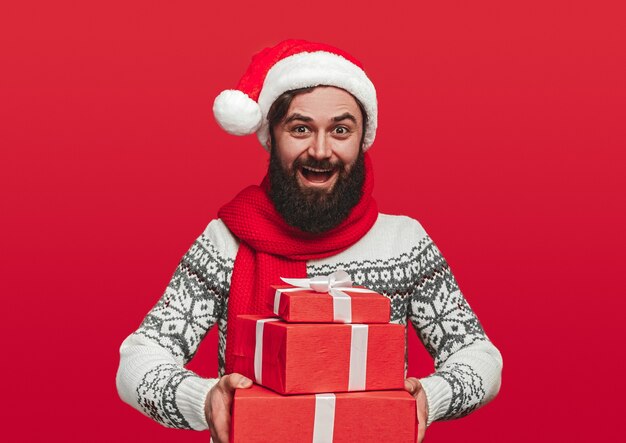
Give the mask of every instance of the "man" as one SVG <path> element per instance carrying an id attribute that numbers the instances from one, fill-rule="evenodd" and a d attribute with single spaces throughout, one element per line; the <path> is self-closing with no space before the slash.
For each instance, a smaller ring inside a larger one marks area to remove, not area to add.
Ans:
<path id="1" fill-rule="evenodd" d="M 232 400 L 235 389 L 251 387 L 251 381 L 233 371 L 233 346 L 239 339 L 234 320 L 239 313 L 272 315 L 269 285 L 280 283 L 279 277 L 326 275 L 339 268 L 348 271 L 356 282 L 391 298 L 392 322 L 406 325 L 409 319 L 435 361 L 436 373 L 423 379 L 407 378 L 404 387 L 416 397 L 421 442 L 427 427 L 433 421 L 462 417 L 494 398 L 500 387 L 502 360 L 465 300 L 444 258 L 418 222 L 402 216 L 380 214 L 372 197 L 372 164 L 366 152 L 374 141 L 377 122 L 376 91 L 357 60 L 342 51 L 326 45 L 289 39 L 256 55 L 236 90 L 223 91 L 215 101 L 214 112 L 220 125 L 229 132 L 238 135 L 256 133 L 263 146 L 271 152 L 268 175 L 260 186 L 249 186 L 222 209 L 182 259 L 163 296 L 135 332 L 123 342 L 116 386 L 123 400 L 166 426 L 200 430 L 209 429 L 215 442 L 227 442 Z M 219 330 L 219 379 L 204 379 L 182 367 L 190 360 L 209 329 L 217 323 Z"/>

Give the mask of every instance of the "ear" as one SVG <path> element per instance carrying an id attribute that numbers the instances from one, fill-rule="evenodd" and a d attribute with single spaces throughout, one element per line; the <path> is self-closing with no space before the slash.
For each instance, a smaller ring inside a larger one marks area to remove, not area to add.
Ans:
<path id="1" fill-rule="evenodd" d="M 272 149 L 272 142 L 273 136 L 272 131 L 269 131 L 269 135 L 265 143 L 265 147 L 268 153 L 271 153 Z"/>

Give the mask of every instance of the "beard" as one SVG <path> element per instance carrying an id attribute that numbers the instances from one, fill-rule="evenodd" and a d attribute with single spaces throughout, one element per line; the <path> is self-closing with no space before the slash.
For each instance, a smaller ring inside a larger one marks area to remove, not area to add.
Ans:
<path id="1" fill-rule="evenodd" d="M 270 188 L 269 195 L 276 209 L 288 224 L 305 232 L 317 234 L 327 231 L 337 226 L 346 219 L 352 209 L 361 199 L 365 173 L 363 150 L 361 148 L 353 166 L 347 172 L 345 163 L 340 161 L 332 163 L 328 160 L 307 159 L 307 160 L 296 159 L 290 169 L 284 169 L 275 149 L 271 149 L 269 168 Z M 338 171 L 338 176 L 334 185 L 330 191 L 312 188 L 301 188 L 296 175 L 302 166 L 320 169 L 332 169 Z"/>

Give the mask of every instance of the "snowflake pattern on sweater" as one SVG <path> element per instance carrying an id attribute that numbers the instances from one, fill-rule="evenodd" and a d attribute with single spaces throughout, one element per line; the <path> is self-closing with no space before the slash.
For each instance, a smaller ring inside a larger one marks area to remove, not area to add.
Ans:
<path id="1" fill-rule="evenodd" d="M 208 331 L 222 316 L 229 288 L 226 283 L 230 278 L 235 260 L 228 260 L 220 256 L 204 233 L 192 246 L 181 260 L 163 296 L 145 318 L 137 333 L 155 341 L 168 350 L 185 364 L 192 359 L 200 343 Z"/>
<path id="2" fill-rule="evenodd" d="M 422 342 L 434 360 L 436 372 L 422 381 L 428 397 L 430 379 L 444 381 L 448 394 L 429 421 L 457 418 L 469 413 L 493 397 L 499 387 L 499 371 L 495 382 L 463 360 L 461 351 L 471 349 L 475 344 L 493 347 L 461 292 L 447 263 L 434 243 L 417 222 L 407 217 L 381 216 L 366 238 L 342 253 L 327 259 L 307 262 L 307 275 L 327 275 L 338 269 L 344 269 L 351 275 L 355 284 L 366 286 L 388 297 L 391 302 L 391 322 L 407 325 L 408 321 L 415 327 Z M 223 225 L 214 221 L 184 255 L 163 295 L 133 335 L 147 339 L 174 357 L 176 364 L 161 364 L 147 371 L 136 384 L 133 406 L 165 426 L 188 429 L 192 428 L 179 409 L 176 388 L 186 377 L 196 375 L 182 368 L 193 357 L 200 343 L 210 328 L 217 324 L 219 331 L 218 357 L 219 375 L 224 375 L 228 292 L 237 248 L 236 241 Z"/>
<path id="3" fill-rule="evenodd" d="M 174 400 L 176 394 L 176 390 L 184 378 L 195 375 L 190 371 L 182 370 L 178 365 L 170 363 L 156 366 L 146 373 L 141 383 L 137 389 L 137 395 L 140 400 L 140 406 L 147 415 L 165 426 L 184 429 L 192 429 L 179 410 Z"/>

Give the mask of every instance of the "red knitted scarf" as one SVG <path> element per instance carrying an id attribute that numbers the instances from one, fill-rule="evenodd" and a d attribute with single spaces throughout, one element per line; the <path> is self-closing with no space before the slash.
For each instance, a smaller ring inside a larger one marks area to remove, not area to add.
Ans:
<path id="1" fill-rule="evenodd" d="M 273 316 L 273 299 L 274 291 L 269 286 L 273 284 L 282 284 L 279 277 L 306 278 L 306 261 L 334 255 L 346 249 L 355 243 L 367 233 L 376 221 L 378 214 L 377 205 L 372 196 L 373 176 L 371 161 L 367 152 L 365 158 L 365 177 L 362 196 L 358 204 L 354 206 L 347 218 L 341 224 L 329 231 L 319 234 L 307 233 L 288 225 L 276 210 L 268 195 L 269 181 L 267 175 L 261 186 L 249 186 L 219 210 L 218 216 L 240 241 L 238 252 L 235 260 L 228 303 L 226 354 L 226 374 L 233 371 L 235 343 L 239 340 L 235 326 L 235 319 L 241 314 L 253 314 Z"/>

